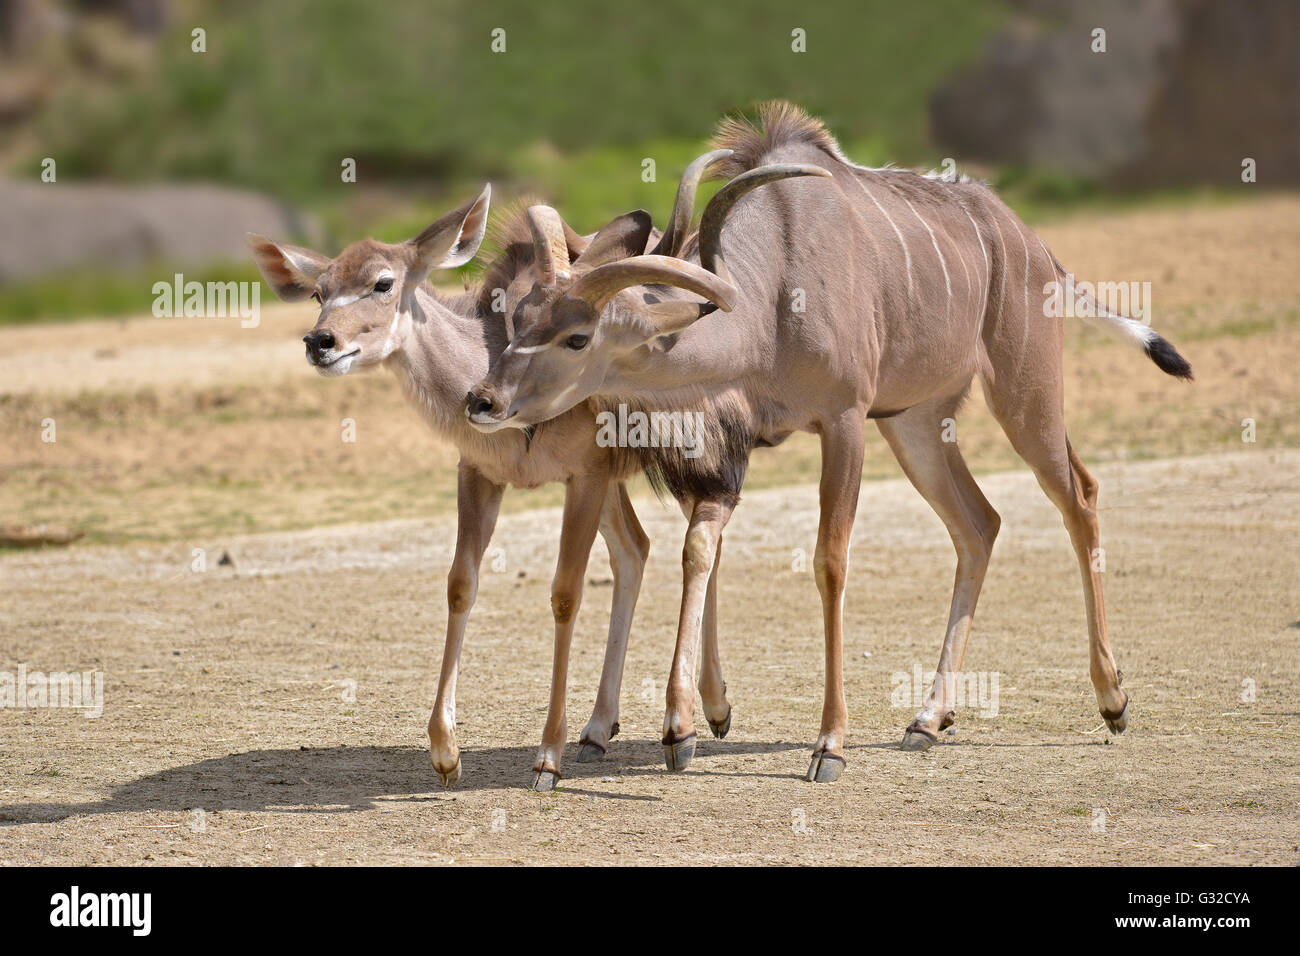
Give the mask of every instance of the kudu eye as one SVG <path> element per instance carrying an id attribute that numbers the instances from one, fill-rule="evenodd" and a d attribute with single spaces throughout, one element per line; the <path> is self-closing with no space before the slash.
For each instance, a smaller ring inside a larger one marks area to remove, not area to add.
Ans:
<path id="1" fill-rule="evenodd" d="M 590 335 L 580 333 L 569 336 L 564 342 L 564 346 L 569 349 L 575 351 L 581 351 L 586 347 L 590 340 Z"/>
<path id="2" fill-rule="evenodd" d="M 323 304 L 321 296 L 318 291 L 312 291 L 310 298 L 317 302 L 317 304 Z"/>
<path id="3" fill-rule="evenodd" d="M 393 279 L 390 277 L 385 277 L 376 282 L 373 288 L 373 291 L 379 293 L 385 293 L 391 290 L 393 286 Z"/>

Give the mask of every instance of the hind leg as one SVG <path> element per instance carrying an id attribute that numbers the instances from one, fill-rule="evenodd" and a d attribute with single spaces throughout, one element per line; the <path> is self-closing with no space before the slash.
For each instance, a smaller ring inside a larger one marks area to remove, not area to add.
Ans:
<path id="1" fill-rule="evenodd" d="M 956 443 L 942 441 L 943 421 L 955 414 L 960 395 L 919 405 L 894 418 L 877 420 L 878 427 L 911 482 L 945 523 L 958 556 L 950 612 L 935 680 L 914 720 L 904 732 L 902 747 L 908 750 L 927 750 L 937 739 L 939 733 L 953 722 L 966 646 L 1000 519 L 972 478 Z"/>
<path id="2" fill-rule="evenodd" d="M 987 402 L 1020 456 L 1030 465 L 1045 493 L 1060 511 L 1074 547 L 1082 576 L 1089 633 L 1090 675 L 1101 714 L 1114 734 L 1122 733 L 1127 725 L 1129 699 L 1120 688 L 1121 676 L 1113 658 L 1108 637 L 1100 565 L 1101 546 L 1097 511 L 1098 482 L 1085 468 L 1068 441 L 1064 424 L 1061 381 L 1059 373 L 1050 385 L 1016 382 L 1013 375 L 1004 380 L 985 382 Z"/>

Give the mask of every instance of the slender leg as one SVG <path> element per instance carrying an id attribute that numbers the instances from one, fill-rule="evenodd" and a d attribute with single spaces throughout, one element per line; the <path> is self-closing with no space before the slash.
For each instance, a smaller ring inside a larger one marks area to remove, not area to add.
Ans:
<path id="1" fill-rule="evenodd" d="M 597 760 L 607 752 L 609 742 L 618 732 L 619 696 L 630 629 L 649 552 L 649 540 L 642 528 L 632 507 L 624 483 L 609 486 L 600 520 L 600 531 L 607 544 L 613 580 L 613 594 L 607 643 L 600 684 L 591 718 L 582 732 L 577 760 L 583 762 Z"/>
<path id="2" fill-rule="evenodd" d="M 496 522 L 504 488 L 492 483 L 462 461 L 458 470 L 458 531 L 454 558 L 448 578 L 448 623 L 440 676 L 434 707 L 428 725 L 432 762 L 444 786 L 453 788 L 460 778 L 461 762 L 455 734 L 456 690 L 459 660 L 468 617 L 476 597 L 480 564 Z"/>
<path id="3" fill-rule="evenodd" d="M 859 493 L 865 436 L 865 412 L 855 409 L 822 430 L 822 472 L 820 484 L 820 523 L 814 562 L 816 578 L 823 605 L 825 636 L 825 681 L 824 704 L 820 731 L 806 778 L 809 782 L 831 782 L 839 777 L 845 765 L 843 750 L 847 721 L 847 712 L 843 688 L 843 598 L 847 575 L 849 546 Z"/>
<path id="4" fill-rule="evenodd" d="M 733 506 L 730 502 L 706 500 L 695 503 L 691 513 L 683 551 L 683 593 L 676 646 L 667 688 L 667 701 L 662 742 L 668 769 L 678 771 L 685 770 L 693 756 L 696 737 L 693 720 L 696 689 L 697 657 L 709 582 L 719 550 L 722 531 L 732 512 Z"/>
<path id="5" fill-rule="evenodd" d="M 713 569 L 709 577 L 702 623 L 702 661 L 699 690 L 707 721 L 714 736 L 723 739 L 730 729 L 732 709 L 726 697 L 726 685 L 722 675 L 718 637 L 717 610 L 717 594 L 720 564 L 722 553 L 722 537 L 719 536 Z"/>
<path id="6" fill-rule="evenodd" d="M 935 681 L 903 739 L 904 750 L 927 750 L 955 717 L 957 689 L 974 613 L 1001 520 L 973 480 L 956 443 L 942 441 L 943 421 L 955 414 L 958 397 L 920 404 L 901 415 L 876 422 L 909 479 L 945 523 L 958 555 L 950 612 Z"/>
<path id="7" fill-rule="evenodd" d="M 1030 293 L 1025 294 L 1023 309 L 1016 306 L 1017 297 L 1008 295 L 1003 308 L 988 314 L 981 336 L 987 356 L 979 371 L 987 403 L 1020 456 L 1030 465 L 1045 493 L 1060 511 L 1074 547 L 1082 576 L 1089 635 L 1090 675 L 1101 714 L 1114 734 L 1122 733 L 1128 724 L 1129 698 L 1120 688 L 1121 675 L 1113 658 L 1108 638 L 1100 569 L 1100 541 L 1097 513 L 1097 483 L 1070 446 L 1064 422 L 1064 384 L 1061 370 L 1064 319 L 1047 320 L 1038 309 L 1029 309 Z M 1045 282 L 1057 279 L 1055 269 L 1039 242 L 1037 256 L 1026 250 L 1025 281 L 1028 290 L 1042 289 Z M 1014 216 L 1012 224 L 1031 251 L 1034 238 Z"/>
<path id="8" fill-rule="evenodd" d="M 726 685 L 722 676 L 718 636 L 717 605 L 718 578 L 723 544 L 719 534 L 713 569 L 709 576 L 701 625 L 703 649 L 699 681 L 699 690 L 706 717 L 713 735 L 720 739 L 726 736 L 730 729 L 732 708 L 726 697 Z M 692 499 L 679 501 L 679 506 L 689 523 L 697 502 Z"/>
<path id="9" fill-rule="evenodd" d="M 1073 543 L 1082 576 L 1089 633 L 1090 673 L 1100 712 L 1113 733 L 1122 734 L 1128 723 L 1129 696 L 1119 688 L 1122 677 L 1113 658 L 1108 637 L 1099 560 L 1100 536 L 1097 515 L 1098 482 L 1085 468 L 1071 446 L 1065 432 L 1060 396 L 1031 391 L 1013 395 L 1002 385 L 986 387 L 989 404 L 1019 455 L 1030 465 L 1045 493 L 1060 511 Z"/>
<path id="10" fill-rule="evenodd" d="M 567 484 L 558 562 L 552 587 L 552 606 L 555 623 L 555 640 L 549 709 L 534 769 L 532 789 L 541 791 L 552 790 L 561 775 L 560 769 L 566 736 L 566 699 L 569 652 L 573 630 L 582 596 L 584 576 L 609 486 L 608 477 L 602 473 L 571 478 Z"/>

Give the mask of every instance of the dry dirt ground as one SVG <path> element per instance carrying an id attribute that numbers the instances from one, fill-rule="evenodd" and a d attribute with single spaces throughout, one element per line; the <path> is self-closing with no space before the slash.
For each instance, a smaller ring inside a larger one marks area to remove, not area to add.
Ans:
<path id="1" fill-rule="evenodd" d="M 303 313 L 267 310 L 260 330 L 164 319 L 0 330 L 0 523 L 55 519 L 87 529 L 87 540 L 62 550 L 0 553 L 0 668 L 104 672 L 104 714 L 96 720 L 62 709 L 0 709 L 0 863 L 1296 863 L 1300 861 L 1300 431 L 1295 369 L 1300 356 L 1295 267 L 1300 241 L 1300 199 L 1086 218 L 1041 230 L 1060 258 L 1084 277 L 1153 279 L 1157 322 L 1197 365 L 1198 385 L 1180 386 L 1093 333 L 1072 331 L 1066 360 L 1073 442 L 1100 478 L 1111 638 L 1135 704 L 1128 733 L 1109 741 L 1090 690 L 1080 581 L 1061 521 L 975 401 L 959 433 L 987 494 L 1004 518 L 965 667 L 985 689 L 959 711 L 957 732 L 925 755 L 896 749 L 914 709 L 913 676 L 936 665 L 955 561 L 944 529 L 874 441 L 861 502 L 846 611 L 849 770 L 831 787 L 802 782 L 821 707 L 820 603 L 805 561 L 816 531 L 815 456 L 804 442 L 755 456 L 755 482 L 729 528 L 721 574 L 722 660 L 736 714 L 727 740 L 704 740 L 686 774 L 666 773 L 657 741 L 679 596 L 681 517 L 639 491 L 635 500 L 655 543 L 629 652 L 620 734 L 603 764 L 577 765 L 571 746 L 561 790 L 544 796 L 525 789 L 544 714 L 551 646 L 548 588 L 560 520 L 548 494 L 516 495 L 497 532 L 497 570 L 485 573 L 463 658 L 458 729 L 465 760 L 460 788 L 443 792 L 427 760 L 424 733 L 445 623 L 444 578 L 453 541 L 448 451 L 417 429 L 382 375 L 328 382 L 311 378 L 294 343 Z M 595 696 L 610 590 L 602 545 L 596 546 L 569 677 L 570 737 L 575 739 Z M 339 442 L 342 417 L 358 419 L 358 443 Z M 43 417 L 56 418 L 58 442 L 38 442 Z M 1241 442 L 1242 418 L 1257 419 L 1258 442 Z M 193 571 L 193 548 L 206 550 L 206 571 Z"/>
<path id="2" fill-rule="evenodd" d="M 505 568 L 485 576 L 463 660 L 458 733 L 465 749 L 462 786 L 444 793 L 431 772 L 423 737 L 442 627 L 442 583 L 454 527 L 450 517 L 266 534 L 231 541 L 233 566 L 192 573 L 185 547 L 101 549 L 4 557 L 5 657 L 34 667 L 104 671 L 104 716 L 93 720 L 62 710 L 0 711 L 0 861 L 13 863 L 268 862 L 768 863 L 795 862 L 1275 863 L 1300 862 L 1300 716 L 1295 705 L 1300 657 L 1300 452 L 1246 450 L 1230 455 L 1102 466 L 1108 594 L 1114 644 L 1135 704 L 1129 732 L 1108 743 L 1086 676 L 1086 642 L 1079 578 L 1058 516 L 1025 473 L 990 475 L 982 483 L 1005 519 L 968 656 L 967 671 L 986 674 L 988 693 L 959 712 L 958 732 L 924 755 L 898 751 L 897 742 L 914 709 L 912 672 L 935 666 L 954 560 L 942 526 L 905 481 L 872 482 L 862 499 L 847 612 L 848 772 L 833 786 L 802 781 L 821 708 L 820 604 L 810 574 L 793 570 L 815 527 L 815 489 L 764 490 L 748 496 L 727 537 L 721 592 L 723 659 L 735 721 L 726 741 L 707 740 L 685 775 L 665 772 L 657 739 L 678 594 L 676 510 L 640 502 L 656 548 L 636 624 L 623 695 L 622 732 L 601 765 L 568 764 L 561 791 L 545 796 L 524 790 L 544 713 L 550 648 L 548 586 L 559 519 L 555 509 L 506 516 L 499 531 Z M 609 577 L 598 552 L 576 640 L 571 679 L 571 737 L 586 719 L 600 667 Z"/>

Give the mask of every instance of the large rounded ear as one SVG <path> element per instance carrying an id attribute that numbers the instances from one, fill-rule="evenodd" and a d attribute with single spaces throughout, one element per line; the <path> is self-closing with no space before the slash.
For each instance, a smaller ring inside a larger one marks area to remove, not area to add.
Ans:
<path id="1" fill-rule="evenodd" d="M 263 278 L 280 299 L 287 302 L 301 301 L 312 294 L 318 278 L 331 262 L 329 258 L 311 250 L 286 244 L 279 244 L 257 234 L 247 233 L 246 238 L 253 253 L 256 264 Z"/>
<path id="2" fill-rule="evenodd" d="M 584 236 L 580 235 L 566 222 L 562 222 L 570 262 L 576 261 L 589 246 L 595 235 Z"/>
<path id="3" fill-rule="evenodd" d="M 617 217 L 599 231 L 573 265 L 588 268 L 594 268 L 604 264 L 644 253 L 652 230 L 651 216 L 645 210 L 636 210 Z"/>
<path id="4" fill-rule="evenodd" d="M 408 243 L 415 251 L 416 259 L 410 274 L 421 280 L 434 268 L 457 268 L 472 260 L 483 240 L 486 231 L 491 194 L 491 188 L 489 183 L 476 199 L 441 217 Z"/>

